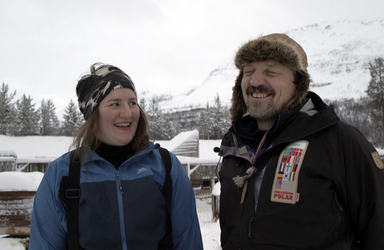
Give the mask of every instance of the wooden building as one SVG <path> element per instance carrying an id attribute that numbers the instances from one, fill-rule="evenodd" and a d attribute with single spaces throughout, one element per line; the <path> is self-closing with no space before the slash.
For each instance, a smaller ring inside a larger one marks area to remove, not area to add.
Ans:
<path id="1" fill-rule="evenodd" d="M 7 171 L 14 171 L 16 170 L 17 162 L 17 156 L 15 152 L 13 151 L 9 151 L 1 150 L 0 153 L 0 172 Z"/>

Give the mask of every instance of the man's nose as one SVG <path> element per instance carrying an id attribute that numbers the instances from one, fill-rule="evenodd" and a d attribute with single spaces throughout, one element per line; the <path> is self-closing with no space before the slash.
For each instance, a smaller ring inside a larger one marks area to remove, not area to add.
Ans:
<path id="1" fill-rule="evenodd" d="M 252 86 L 256 86 L 265 84 L 266 81 L 264 76 L 262 76 L 264 75 L 258 72 L 255 72 L 251 75 L 250 79 L 250 83 Z"/>

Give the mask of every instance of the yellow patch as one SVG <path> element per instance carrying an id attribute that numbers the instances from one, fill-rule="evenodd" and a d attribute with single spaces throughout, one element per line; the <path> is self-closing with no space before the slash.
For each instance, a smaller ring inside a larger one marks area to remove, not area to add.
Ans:
<path id="1" fill-rule="evenodd" d="M 371 155 L 376 166 L 378 168 L 381 170 L 383 170 L 384 168 L 384 164 L 379 155 L 378 152 L 373 152 Z"/>

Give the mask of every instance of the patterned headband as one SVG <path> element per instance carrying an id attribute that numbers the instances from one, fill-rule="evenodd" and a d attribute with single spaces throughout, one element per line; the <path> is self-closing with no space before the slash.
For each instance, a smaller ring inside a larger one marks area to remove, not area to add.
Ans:
<path id="1" fill-rule="evenodd" d="M 121 88 L 128 88 L 132 90 L 136 93 L 135 87 L 130 77 L 122 72 L 118 68 L 111 66 L 112 71 L 106 72 L 103 66 L 103 70 L 97 70 L 90 75 L 83 77 L 78 83 L 76 90 L 78 98 L 79 106 L 80 110 L 84 116 L 85 119 L 88 119 L 90 115 L 96 110 L 98 106 L 105 97 L 113 90 Z M 119 74 L 116 74 L 117 71 L 120 71 Z"/>

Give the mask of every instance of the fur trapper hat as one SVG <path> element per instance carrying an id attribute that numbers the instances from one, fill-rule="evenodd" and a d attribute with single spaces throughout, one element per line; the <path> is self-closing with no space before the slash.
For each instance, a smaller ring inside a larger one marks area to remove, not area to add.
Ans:
<path id="1" fill-rule="evenodd" d="M 246 64 L 256 61 L 260 61 L 273 60 L 281 64 L 290 68 L 294 73 L 294 82 L 296 86 L 296 95 L 292 102 L 288 105 L 287 109 L 291 109 L 299 105 L 305 96 L 309 86 L 310 78 L 309 74 L 307 72 L 307 57 L 305 52 L 299 44 L 288 36 L 284 34 L 273 33 L 250 41 L 241 46 L 235 57 L 235 64 L 239 71 L 232 94 L 232 105 L 230 110 L 232 122 L 239 119 L 247 112 L 247 108 L 244 102 L 242 94 L 241 85 L 243 74 L 243 69 Z"/>

